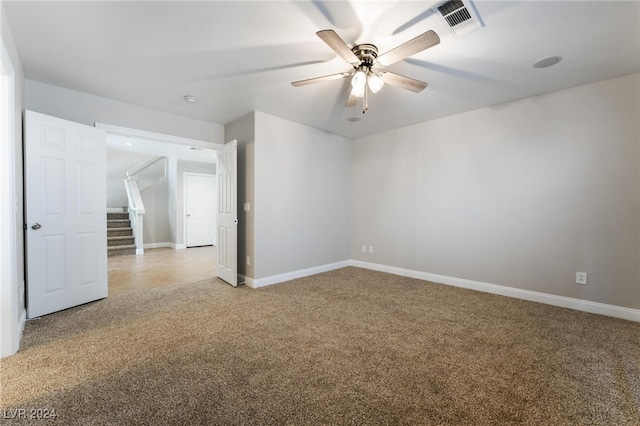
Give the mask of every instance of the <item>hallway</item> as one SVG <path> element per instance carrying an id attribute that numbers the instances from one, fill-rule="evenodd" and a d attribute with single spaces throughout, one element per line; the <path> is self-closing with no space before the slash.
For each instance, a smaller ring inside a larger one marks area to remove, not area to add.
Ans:
<path id="1" fill-rule="evenodd" d="M 216 276 L 216 246 L 206 246 L 177 250 L 166 248 L 147 249 L 143 255 L 133 255 L 108 257 L 108 266 L 109 296 L 124 294 L 140 290 L 202 280 Z"/>

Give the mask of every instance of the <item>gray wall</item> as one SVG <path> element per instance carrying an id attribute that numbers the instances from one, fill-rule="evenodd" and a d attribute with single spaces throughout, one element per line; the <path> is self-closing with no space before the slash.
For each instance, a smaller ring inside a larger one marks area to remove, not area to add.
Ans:
<path id="1" fill-rule="evenodd" d="M 353 140 L 351 257 L 358 260 L 638 309 L 640 305 L 640 222 L 639 159 L 640 75 L 634 74 L 610 80 L 449 117 Z M 588 286 L 575 285 L 575 271 L 588 272 Z M 361 253 L 362 244 L 374 246 L 374 254 Z"/>
<path id="2" fill-rule="evenodd" d="M 34 111 L 92 126 L 97 122 L 193 139 L 223 144 L 224 126 L 209 122 L 189 118 L 93 95 L 35 81 L 27 80 L 26 85 L 26 108 Z"/>
<path id="3" fill-rule="evenodd" d="M 351 143 L 349 139 L 263 113 L 255 112 L 255 196 L 254 209 L 255 231 L 255 278 L 262 278 L 337 262 L 349 259 L 351 189 L 348 183 L 350 179 Z"/>
<path id="4" fill-rule="evenodd" d="M 250 277 L 255 277 L 255 232 L 254 228 L 255 180 L 254 172 L 255 168 L 255 114 L 253 112 L 225 126 L 225 141 L 237 140 L 238 162 L 238 175 L 237 189 L 238 211 L 238 273 Z M 243 212 L 243 203 L 250 203 L 250 212 Z M 251 258 L 251 263 L 247 264 L 247 256 Z"/>
<path id="5" fill-rule="evenodd" d="M 172 241 L 171 231 L 169 223 L 169 216 L 170 212 L 168 194 L 168 178 L 163 178 L 152 185 L 141 191 L 141 197 L 145 207 L 144 224 L 144 244 L 168 243 Z"/>
<path id="6" fill-rule="evenodd" d="M 106 165 L 107 175 L 106 179 L 107 183 L 107 208 L 118 208 L 129 205 L 124 184 L 124 180 L 126 177 L 126 172 L 144 161 L 152 157 L 151 155 L 116 150 L 107 146 L 107 154 Z"/>

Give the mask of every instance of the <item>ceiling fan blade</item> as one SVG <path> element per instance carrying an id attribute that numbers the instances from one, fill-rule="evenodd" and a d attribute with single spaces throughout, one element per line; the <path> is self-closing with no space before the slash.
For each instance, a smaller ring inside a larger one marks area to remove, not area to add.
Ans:
<path id="1" fill-rule="evenodd" d="M 430 30 L 402 44 L 378 57 L 377 61 L 382 67 L 387 66 L 434 46 L 440 43 L 440 38 L 434 31 Z"/>
<path id="2" fill-rule="evenodd" d="M 381 76 L 382 80 L 387 84 L 405 89 L 413 92 L 418 93 L 425 89 L 427 87 L 428 83 L 413 79 L 408 77 L 393 73 L 389 72 L 383 72 Z"/>
<path id="3" fill-rule="evenodd" d="M 348 63 L 359 63 L 360 61 L 357 57 L 335 31 L 331 30 L 321 30 L 316 33 L 326 44 Z"/>
<path id="4" fill-rule="evenodd" d="M 351 74 L 349 73 L 340 73 L 324 76 L 308 79 L 297 81 L 291 83 L 292 86 L 297 87 L 328 81 L 341 79 L 345 78 Z"/>
<path id="5" fill-rule="evenodd" d="M 350 93 L 346 103 L 346 107 L 349 108 L 357 106 L 358 102 L 358 97 L 357 97 Z"/>

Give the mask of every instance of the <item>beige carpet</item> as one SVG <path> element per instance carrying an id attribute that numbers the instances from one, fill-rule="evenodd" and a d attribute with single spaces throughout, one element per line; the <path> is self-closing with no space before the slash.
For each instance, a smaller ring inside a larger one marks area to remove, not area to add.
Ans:
<path id="1" fill-rule="evenodd" d="M 402 425 L 640 425 L 640 324 L 636 323 L 430 283 L 351 267 L 257 290 L 242 287 L 235 290 L 217 279 L 119 296 L 28 322 L 20 352 L 1 361 L 3 422 L 11 424 L 10 414 L 16 409 L 56 409 L 56 424 L 76 425 L 200 424 L 223 425 Z"/>

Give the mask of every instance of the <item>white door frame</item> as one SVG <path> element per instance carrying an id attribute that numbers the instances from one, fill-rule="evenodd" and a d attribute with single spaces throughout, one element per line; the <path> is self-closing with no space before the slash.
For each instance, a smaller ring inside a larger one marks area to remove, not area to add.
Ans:
<path id="1" fill-rule="evenodd" d="M 0 297 L 0 357 L 8 356 L 17 352 L 26 319 L 26 311 L 20 302 L 24 300 L 24 283 L 18 283 L 17 229 L 19 225 L 17 214 L 18 201 L 16 191 L 15 172 L 16 174 L 15 159 L 16 132 L 15 125 L 15 73 L 13 65 L 3 39 L 0 48 L 0 104 Z"/>
<path id="2" fill-rule="evenodd" d="M 216 245 L 217 237 L 217 214 L 216 216 L 217 208 L 217 194 L 218 188 L 217 175 L 215 174 L 200 173 L 194 172 L 187 172 L 183 171 L 182 175 L 183 185 L 183 215 L 185 216 L 183 219 L 183 226 L 184 246 L 188 249 L 187 232 L 187 222 L 186 218 L 187 210 L 187 175 L 196 176 L 213 177 L 215 181 L 214 203 L 214 207 L 213 211 L 214 215 L 214 231 L 216 234 L 214 237 L 214 246 Z M 217 168 L 217 161 L 216 166 Z"/>

